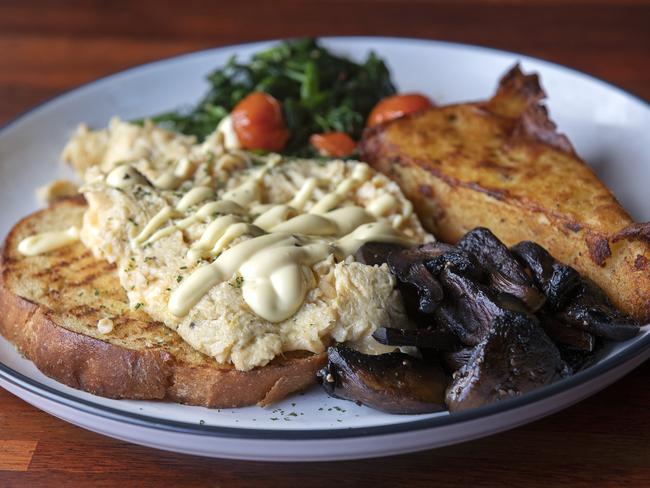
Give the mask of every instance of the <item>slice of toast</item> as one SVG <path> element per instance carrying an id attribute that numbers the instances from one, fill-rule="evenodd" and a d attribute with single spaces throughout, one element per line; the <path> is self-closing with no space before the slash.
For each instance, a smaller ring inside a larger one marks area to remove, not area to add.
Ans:
<path id="1" fill-rule="evenodd" d="M 635 224 L 607 188 L 578 156 L 567 138 L 557 133 L 541 101 L 545 96 L 535 75 L 524 75 L 516 66 L 502 78 L 496 95 L 490 101 L 438 107 L 378 126 L 366 132 L 361 143 L 362 159 L 395 180 L 413 203 L 424 226 L 440 239 L 453 243 L 475 226 L 487 226 L 506 244 L 511 245 L 523 240 L 534 240 L 548 249 L 557 259 L 571 265 L 601 286 L 617 306 L 644 323 L 650 321 L 650 228 L 642 224 Z"/>
<path id="2" fill-rule="evenodd" d="M 242 373 L 227 365 L 222 365 L 193 349 L 171 330 L 153 321 L 142 311 L 130 310 L 125 292 L 120 285 L 115 267 L 109 263 L 96 259 L 80 242 L 40 256 L 26 257 L 17 252 L 17 245 L 23 238 L 35 233 L 68 228 L 80 224 L 86 206 L 83 197 L 60 201 L 20 221 L 8 235 L 1 257 L 0 302 L 0 333 L 12 343 L 45 374 L 67 385 L 106 397 L 130 399 L 157 399 L 215 408 L 231 408 L 256 404 L 267 405 L 314 383 L 316 371 L 324 365 L 326 355 L 297 352 L 277 358 L 266 366 Z M 114 330 L 106 335 L 98 332 L 97 321 L 105 317 L 113 318 Z"/>

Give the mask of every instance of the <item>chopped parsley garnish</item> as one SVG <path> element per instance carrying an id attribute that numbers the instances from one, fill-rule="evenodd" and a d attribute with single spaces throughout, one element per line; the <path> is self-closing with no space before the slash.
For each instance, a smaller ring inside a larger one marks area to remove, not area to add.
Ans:
<path id="1" fill-rule="evenodd" d="M 235 288 L 241 288 L 244 282 L 244 278 L 241 276 L 237 276 L 234 280 L 233 282 L 229 282 L 230 286 L 234 287 Z"/>
<path id="2" fill-rule="evenodd" d="M 139 200 L 151 195 L 151 192 L 144 187 L 142 186 L 137 186 L 134 191 L 134 197 Z"/>

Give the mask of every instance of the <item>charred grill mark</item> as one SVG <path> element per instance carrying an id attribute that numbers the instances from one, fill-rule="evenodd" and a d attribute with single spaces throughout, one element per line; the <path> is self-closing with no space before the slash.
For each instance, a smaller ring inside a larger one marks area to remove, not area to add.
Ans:
<path id="1" fill-rule="evenodd" d="M 564 223 L 564 227 L 569 230 L 573 232 L 578 232 L 582 229 L 582 225 L 576 222 L 570 221 Z"/>
<path id="2" fill-rule="evenodd" d="M 520 139 L 538 142 L 555 149 L 570 155 L 576 154 L 568 138 L 563 134 L 557 133 L 556 126 L 550 119 L 546 107 L 542 105 L 531 105 L 522 113 L 512 133 L 511 137 L 513 141 Z"/>
<path id="3" fill-rule="evenodd" d="M 97 317 L 101 312 L 101 308 L 85 305 L 80 305 L 69 309 L 68 313 L 76 317 Z"/>
<path id="4" fill-rule="evenodd" d="M 97 269 L 98 265 L 101 265 L 103 270 L 112 269 L 114 266 L 107 267 L 104 262 L 92 261 L 94 262 L 84 263 L 79 267 L 72 270 L 75 276 L 84 275 L 82 274 L 91 273 Z"/>
<path id="5" fill-rule="evenodd" d="M 29 275 L 37 278 L 52 275 L 59 275 L 61 270 L 69 271 L 73 269 L 76 265 L 92 257 L 88 251 L 80 255 L 77 252 L 75 256 L 70 252 L 63 253 L 57 252 L 58 253 L 47 256 L 48 265 L 42 266 L 41 270 Z M 90 266 L 97 266 L 97 261 L 93 259 L 88 265 L 84 265 L 84 268 L 79 268 L 74 270 L 76 273 Z M 16 263 L 20 262 L 16 259 Z"/>
<path id="6" fill-rule="evenodd" d="M 605 265 L 605 261 L 611 256 L 611 250 L 607 238 L 601 235 L 592 235 L 594 234 L 586 236 L 585 240 L 589 253 L 589 255 L 592 261 L 599 266 L 603 267 Z"/>
<path id="7" fill-rule="evenodd" d="M 481 186 L 478 182 L 470 182 L 465 185 L 466 187 L 471 189 L 485 194 L 497 200 L 502 201 L 506 200 L 509 196 L 509 192 L 505 190 L 496 189 L 492 189 Z"/>
<path id="8" fill-rule="evenodd" d="M 80 248 L 84 248 L 82 244 L 76 243 L 78 244 L 69 245 L 55 250 L 47 254 L 48 259 L 53 259 L 51 260 L 60 259 L 61 261 L 74 260 L 78 260 L 80 252 L 79 253 Z"/>
<path id="9" fill-rule="evenodd" d="M 78 267 L 75 268 L 75 272 L 83 271 L 96 265 L 98 260 L 94 258 L 91 254 L 84 254 L 77 259 L 73 264 Z"/>
<path id="10" fill-rule="evenodd" d="M 650 223 L 636 223 L 627 226 L 613 236 L 612 241 L 614 243 L 619 241 L 623 239 L 630 240 L 639 240 L 650 244 Z"/>
<path id="11" fill-rule="evenodd" d="M 648 265 L 648 260 L 645 256 L 641 255 L 637 255 L 634 264 L 635 269 L 639 270 L 643 270 L 647 269 Z"/>
<path id="12" fill-rule="evenodd" d="M 81 287 L 89 284 L 104 276 L 112 271 L 116 268 L 115 265 L 104 261 L 93 261 L 92 265 L 86 266 L 81 270 L 75 270 L 73 276 L 78 279 L 69 281 L 68 284 L 71 287 Z M 81 271 L 88 271 L 88 274 L 84 275 Z"/>
<path id="13" fill-rule="evenodd" d="M 30 277 L 37 278 L 44 278 L 50 276 L 59 277 L 58 271 L 55 269 L 51 268 L 47 268 L 30 274 Z"/>

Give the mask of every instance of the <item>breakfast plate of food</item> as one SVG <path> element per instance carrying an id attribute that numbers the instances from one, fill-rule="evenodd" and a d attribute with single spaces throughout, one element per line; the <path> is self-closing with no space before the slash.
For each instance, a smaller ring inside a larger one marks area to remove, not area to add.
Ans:
<path id="1" fill-rule="evenodd" d="M 650 200 L 645 183 L 650 175 L 650 148 L 644 142 L 650 122 L 650 106 L 622 90 L 570 69 L 524 56 L 471 46 L 411 39 L 352 37 L 263 42 L 212 49 L 133 68 L 73 90 L 17 118 L 0 131 L 0 187 L 5 203 L 0 226 L 4 240 L 0 262 L 0 385 L 40 409 L 89 430 L 152 447 L 205 456 L 278 461 L 335 460 L 388 455 L 447 445 L 505 430 L 556 412 L 602 389 L 650 357 L 650 224 Z"/>

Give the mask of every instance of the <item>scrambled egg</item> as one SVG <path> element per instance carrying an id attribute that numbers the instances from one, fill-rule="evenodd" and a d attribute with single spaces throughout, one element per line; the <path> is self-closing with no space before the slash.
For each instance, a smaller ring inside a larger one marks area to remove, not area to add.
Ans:
<path id="1" fill-rule="evenodd" d="M 215 187 L 215 200 L 248 180 L 260 163 L 258 156 L 236 150 L 225 151 L 224 134 L 218 131 L 200 145 L 193 138 L 173 133 L 151 125 L 138 126 L 113 120 L 108 129 L 92 132 L 82 127 L 65 148 L 63 157 L 84 176 L 86 183 L 82 190 L 89 203 L 81 232 L 81 240 L 96 256 L 117 264 L 121 283 L 133 308 L 142 308 L 154 319 L 177 331 L 191 346 L 223 363 L 231 363 L 240 371 L 264 365 L 283 352 L 298 350 L 321 352 L 334 341 L 348 343 L 362 352 L 377 354 L 394 350 L 376 342 L 371 336 L 378 326 L 410 327 L 401 299 L 395 288 L 395 279 L 386 266 L 370 266 L 347 259 L 338 262 L 333 255 L 312 267 L 307 295 L 300 309 L 286 320 L 274 323 L 257 316 L 243 300 L 239 275 L 212 287 L 185 317 L 177 317 L 167 309 L 170 296 L 193 271 L 207 263 L 206 259 L 190 260 L 187 256 L 191 244 L 199 239 L 209 222 L 198 221 L 183 229 L 171 229 L 169 234 L 144 245 L 135 244 L 134 239 L 161 208 L 175 205 L 195 185 Z M 289 202 L 308 177 L 315 177 L 320 182 L 303 208 L 307 211 L 353 172 L 356 162 L 290 159 L 269 169 L 255 188 L 255 202 L 249 208 L 252 213 L 268 204 Z M 388 223 L 418 244 L 434 239 L 425 232 L 396 184 L 383 175 L 371 171 L 371 177 L 350 192 L 340 205 L 357 205 L 364 208 L 383 195 L 389 195 L 392 203 L 378 220 Z M 116 167 L 128 162 L 150 181 L 157 181 L 167 174 L 181 182 L 174 189 L 162 189 L 146 184 L 114 189 L 106 183 L 105 175 Z M 244 235 L 231 242 L 231 247 L 252 236 Z M 195 207 L 188 209 L 184 217 L 196 211 Z"/>

